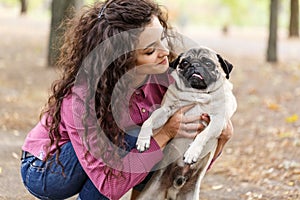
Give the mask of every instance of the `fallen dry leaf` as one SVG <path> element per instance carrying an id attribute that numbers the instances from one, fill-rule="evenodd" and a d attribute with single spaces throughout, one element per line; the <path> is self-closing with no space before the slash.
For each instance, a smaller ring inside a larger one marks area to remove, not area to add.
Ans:
<path id="1" fill-rule="evenodd" d="M 214 190 L 218 190 L 224 187 L 222 186 L 224 185 L 214 185 L 216 186 L 212 186 L 213 191 Z"/>
<path id="2" fill-rule="evenodd" d="M 279 104 L 274 102 L 266 101 L 266 105 L 268 109 L 274 111 L 278 111 L 280 109 L 280 105 Z"/>
<path id="3" fill-rule="evenodd" d="M 285 121 L 288 123 L 293 123 L 297 122 L 299 117 L 298 116 L 297 114 L 294 114 L 288 117 L 286 117 Z"/>
<path id="4" fill-rule="evenodd" d="M 288 138 L 293 136 L 293 133 L 289 131 L 285 131 L 287 132 L 281 132 L 278 134 L 279 138 Z"/>

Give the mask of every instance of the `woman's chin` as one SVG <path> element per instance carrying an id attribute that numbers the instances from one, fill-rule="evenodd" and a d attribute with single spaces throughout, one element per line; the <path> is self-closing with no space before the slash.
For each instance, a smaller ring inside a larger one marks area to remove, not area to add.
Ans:
<path id="1" fill-rule="evenodd" d="M 168 70 L 169 66 L 168 64 L 160 64 L 155 67 L 156 68 L 155 71 L 159 72 L 156 74 L 159 74 L 164 73 Z"/>

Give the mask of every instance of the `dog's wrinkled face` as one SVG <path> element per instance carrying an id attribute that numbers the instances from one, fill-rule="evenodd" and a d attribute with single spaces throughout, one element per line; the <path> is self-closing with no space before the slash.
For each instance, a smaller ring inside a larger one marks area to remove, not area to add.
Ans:
<path id="1" fill-rule="evenodd" d="M 176 68 L 177 71 L 180 77 L 183 78 L 183 81 L 186 87 L 191 87 L 197 89 L 205 89 L 212 83 L 217 81 L 221 74 L 218 69 L 219 62 L 216 53 L 208 49 L 204 48 L 191 49 L 184 53 L 181 57 L 179 63 Z"/>

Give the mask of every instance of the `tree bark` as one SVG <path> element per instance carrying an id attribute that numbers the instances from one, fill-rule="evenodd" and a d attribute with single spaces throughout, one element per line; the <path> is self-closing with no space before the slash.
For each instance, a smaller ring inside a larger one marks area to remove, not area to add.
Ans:
<path id="1" fill-rule="evenodd" d="M 268 46 L 267 53 L 267 61 L 270 62 L 277 62 L 277 38 L 278 20 L 278 0 L 271 0 L 270 7 L 270 11 L 269 30 Z"/>
<path id="2" fill-rule="evenodd" d="M 291 0 L 290 5 L 290 16 L 289 33 L 289 37 L 299 37 L 299 0 Z"/>
<path id="3" fill-rule="evenodd" d="M 63 35 L 64 31 L 64 27 L 62 23 L 63 23 L 64 19 L 71 17 L 74 13 L 73 11 L 75 11 L 83 4 L 83 0 L 52 0 L 51 9 L 51 22 L 50 33 L 48 49 L 48 66 L 53 67 L 56 63 L 60 52 L 61 42 L 61 38 Z"/>
<path id="4" fill-rule="evenodd" d="M 25 15 L 27 13 L 28 3 L 27 5 L 27 0 L 20 0 L 21 6 L 21 12 L 20 13 L 21 15 Z"/>

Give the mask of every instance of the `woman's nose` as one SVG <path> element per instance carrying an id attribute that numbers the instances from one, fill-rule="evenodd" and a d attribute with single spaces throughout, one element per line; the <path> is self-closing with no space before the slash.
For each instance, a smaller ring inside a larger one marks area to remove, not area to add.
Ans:
<path id="1" fill-rule="evenodd" d="M 165 43 L 161 41 L 158 48 L 159 52 L 159 56 L 161 57 L 170 55 L 169 54 L 169 50 L 167 46 L 167 44 L 165 44 Z"/>

